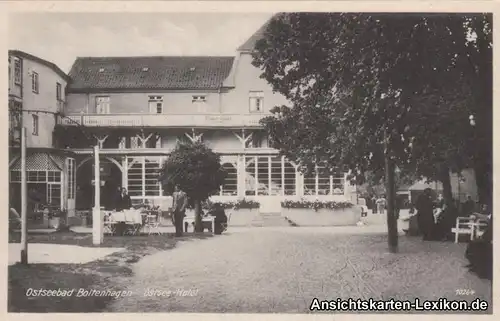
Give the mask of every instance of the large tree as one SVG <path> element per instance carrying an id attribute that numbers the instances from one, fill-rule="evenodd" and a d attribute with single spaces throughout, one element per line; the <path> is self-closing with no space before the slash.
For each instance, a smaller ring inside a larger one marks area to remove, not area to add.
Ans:
<path id="1" fill-rule="evenodd" d="M 270 22 L 263 38 L 257 43 L 253 64 L 263 69 L 262 77 L 291 102 L 291 106 L 281 106 L 274 110 L 276 116 L 263 121 L 274 140 L 275 145 L 293 159 L 303 164 L 321 161 L 348 166 L 358 178 L 362 179 L 366 170 L 376 173 L 384 172 L 384 152 L 390 151 L 390 158 L 400 167 L 426 177 L 443 181 L 447 198 L 452 199 L 448 173 L 481 163 L 484 172 L 491 172 L 491 125 L 491 75 L 491 15 L 439 14 L 352 14 L 292 13 L 276 15 Z M 481 120 L 481 131 L 468 125 L 471 113 Z M 482 139 L 479 151 L 477 141 L 472 138 Z M 485 176 L 476 170 L 478 177 Z"/>
<path id="2" fill-rule="evenodd" d="M 173 191 L 174 186 L 178 185 L 187 195 L 194 206 L 196 218 L 195 221 L 195 231 L 200 232 L 203 230 L 201 218 L 201 203 L 206 200 L 211 196 L 217 194 L 226 177 L 226 173 L 221 164 L 219 155 L 215 153 L 201 142 L 197 141 L 190 143 L 178 143 L 175 149 L 172 151 L 161 169 L 159 179 L 166 191 Z"/>
<path id="3" fill-rule="evenodd" d="M 274 115 L 263 120 L 275 147 L 309 171 L 315 163 L 345 166 L 360 183 L 368 171 L 386 177 L 389 191 L 394 188 L 394 166 L 429 178 L 443 181 L 446 199 L 451 202 L 450 169 L 457 171 L 478 163 L 479 149 L 470 154 L 472 130 L 469 121 L 469 114 L 481 115 L 483 126 L 489 126 L 484 120 L 491 111 L 491 104 L 482 95 L 491 94 L 491 82 L 487 79 L 491 70 L 491 16 L 455 14 L 376 14 L 288 13 L 275 16 L 270 22 L 261 40 L 257 41 L 253 64 L 263 70 L 262 78 L 266 79 L 274 89 L 288 99 L 290 106 L 277 106 L 273 111 Z M 388 216 L 389 230 L 394 232 L 394 221 L 390 220 L 394 199 L 390 196 Z M 473 133 L 486 140 L 489 134 L 485 131 Z M 481 91 L 475 91 L 477 77 L 481 77 Z"/>

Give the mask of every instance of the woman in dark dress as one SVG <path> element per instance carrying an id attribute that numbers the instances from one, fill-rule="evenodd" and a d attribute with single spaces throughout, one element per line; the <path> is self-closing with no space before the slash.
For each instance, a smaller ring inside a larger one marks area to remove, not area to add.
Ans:
<path id="1" fill-rule="evenodd" d="M 432 191 L 430 188 L 427 188 L 418 198 L 416 205 L 418 224 L 419 228 L 424 240 L 432 240 L 433 233 L 435 224 L 433 211 L 434 205 L 431 195 Z"/>

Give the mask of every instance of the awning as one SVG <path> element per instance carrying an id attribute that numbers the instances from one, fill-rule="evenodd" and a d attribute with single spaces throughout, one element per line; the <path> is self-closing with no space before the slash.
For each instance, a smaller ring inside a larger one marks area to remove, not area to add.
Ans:
<path id="1" fill-rule="evenodd" d="M 53 155 L 46 153 L 29 153 L 26 158 L 26 170 L 31 171 L 43 171 L 47 170 L 54 171 L 59 171 L 63 170 L 64 166 L 64 157 L 57 155 Z M 21 161 L 19 157 L 10 167 L 10 170 L 21 170 Z"/>

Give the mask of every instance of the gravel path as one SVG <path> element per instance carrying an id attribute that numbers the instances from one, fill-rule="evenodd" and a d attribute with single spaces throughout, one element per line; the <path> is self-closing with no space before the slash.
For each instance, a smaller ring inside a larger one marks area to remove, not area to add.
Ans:
<path id="1" fill-rule="evenodd" d="M 134 276 L 127 288 L 134 294 L 114 302 L 108 309 L 114 312 L 236 312 L 254 313 L 258 312 L 307 313 L 312 299 L 329 300 L 339 298 L 414 299 L 437 299 L 441 297 L 472 300 L 477 297 L 491 301 L 491 282 L 476 278 L 463 267 L 466 263 L 463 255 L 466 244 L 423 242 L 418 238 L 400 237 L 400 254 L 390 254 L 387 250 L 386 236 L 373 229 L 359 228 L 328 228 L 285 227 L 281 228 L 264 228 L 232 229 L 231 233 L 204 240 L 182 243 L 174 249 L 145 257 L 134 266 Z M 474 290 L 474 294 L 467 297 L 456 296 L 456 289 Z M 146 290 L 164 291 L 162 295 L 150 296 L 143 295 Z"/>

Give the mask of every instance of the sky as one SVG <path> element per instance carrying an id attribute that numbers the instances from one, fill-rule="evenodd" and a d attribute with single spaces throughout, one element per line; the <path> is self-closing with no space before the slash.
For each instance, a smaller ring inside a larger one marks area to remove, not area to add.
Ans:
<path id="1" fill-rule="evenodd" d="M 242 44 L 263 24 L 271 17 L 273 13 L 77 13 L 17 13 L 9 15 L 9 48 L 21 50 L 52 62 L 59 66 L 64 71 L 68 73 L 76 57 L 99 56 L 120 56 L 197 55 L 234 56 L 237 48 Z"/>

